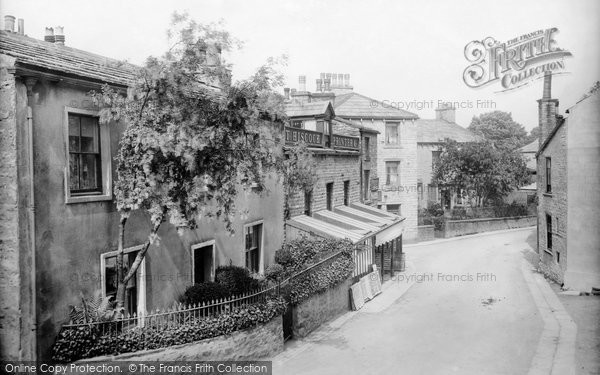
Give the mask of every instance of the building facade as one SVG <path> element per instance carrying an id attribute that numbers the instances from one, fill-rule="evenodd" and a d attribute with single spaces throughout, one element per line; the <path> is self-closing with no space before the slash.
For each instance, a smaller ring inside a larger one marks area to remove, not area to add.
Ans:
<path id="1" fill-rule="evenodd" d="M 376 160 L 363 160 L 365 166 L 362 177 L 367 190 L 374 191 L 377 186 L 377 196 L 373 194 L 369 197 L 365 194 L 364 204 L 374 205 L 377 197 L 376 206 L 388 212 L 405 217 L 405 226 L 404 239 L 416 238 L 417 232 L 417 134 L 415 121 L 419 116 L 355 92 L 350 84 L 350 74 L 321 73 L 321 77 L 316 80 L 316 88 L 314 92 L 307 91 L 305 76 L 299 76 L 299 88 L 290 92 L 291 100 L 301 103 L 312 103 L 320 101 L 330 101 L 337 117 L 360 128 L 376 131 L 378 135 L 376 144 L 372 144 L 374 137 L 369 138 L 368 153 L 377 155 Z"/>
<path id="2" fill-rule="evenodd" d="M 377 177 L 377 170 L 371 170 L 371 163 L 377 160 L 376 151 L 370 148 L 371 141 L 376 144 L 377 132 L 337 117 L 330 101 L 321 100 L 312 102 L 297 101 L 291 98 L 285 108 L 290 122 L 285 128 L 286 149 L 302 143 L 306 145 L 313 161 L 315 180 L 313 184 L 302 191 L 289 191 L 288 196 L 288 216 L 285 223 L 286 241 L 306 237 L 346 238 L 354 243 L 363 245 L 360 253 L 355 254 L 356 269 L 355 276 L 369 271 L 372 263 L 378 264 L 380 271 L 390 273 L 402 269 L 402 238 L 404 230 L 404 219 L 399 216 L 373 207 L 377 196 L 366 183 Z"/>
<path id="3" fill-rule="evenodd" d="M 450 191 L 443 191 L 434 183 L 432 178 L 435 164 L 438 160 L 443 150 L 444 144 L 447 139 L 453 140 L 457 142 L 473 142 L 481 140 L 478 136 L 472 133 L 455 122 L 455 108 L 448 106 L 440 106 L 436 111 L 436 119 L 419 119 L 416 121 L 417 133 L 417 158 L 418 174 L 417 179 L 418 209 L 427 208 L 430 204 L 437 203 L 442 204 L 446 207 L 451 208 L 464 203 L 460 192 Z"/>
<path id="4" fill-rule="evenodd" d="M 48 360 L 54 339 L 61 326 L 68 319 L 69 305 L 79 305 L 82 297 L 89 297 L 99 292 L 105 297 L 115 293 L 115 263 L 119 218 L 112 191 L 112 182 L 117 177 L 114 159 L 125 124 L 119 123 L 101 124 L 88 92 L 106 84 L 125 93 L 132 76 L 126 64 L 66 46 L 62 43 L 38 40 L 10 31 L 0 31 L 0 97 L 2 109 L 0 140 L 3 158 L 0 176 L 2 180 L 2 215 L 0 219 L 2 262 L 0 273 L 0 297 L 3 318 L 0 345 L 3 360 Z M 126 308 L 130 314 L 169 306 L 194 282 L 212 280 L 216 266 L 230 264 L 248 267 L 251 271 L 260 273 L 273 261 L 274 253 L 283 243 L 283 192 L 278 176 L 273 175 L 266 180 L 269 193 L 264 196 L 241 191 L 235 204 L 239 211 L 246 211 L 248 216 L 235 218 L 233 236 L 226 229 L 222 222 L 203 218 L 196 230 L 189 230 L 182 235 L 168 222 L 163 223 L 159 232 L 160 241 L 150 247 L 135 279 L 127 285 Z M 150 233 L 149 214 L 138 210 L 128 219 L 125 230 L 125 261 L 130 264 Z"/>
<path id="5" fill-rule="evenodd" d="M 600 288 L 600 235 L 598 231 L 600 208 L 600 93 L 597 85 L 581 100 L 575 105 L 567 110 L 568 118 L 558 115 L 558 100 L 551 98 L 551 74 L 545 74 L 543 96 L 539 101 L 540 144 L 537 156 L 538 236 L 538 251 L 542 270 L 565 288 L 588 292 L 593 288 Z"/>

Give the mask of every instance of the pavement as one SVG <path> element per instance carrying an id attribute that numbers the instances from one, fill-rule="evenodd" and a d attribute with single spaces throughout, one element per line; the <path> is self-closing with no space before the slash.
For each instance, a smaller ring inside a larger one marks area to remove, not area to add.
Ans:
<path id="1" fill-rule="evenodd" d="M 273 374 L 551 374 L 575 374 L 581 360 L 576 352 L 579 337 L 576 323 L 543 276 L 536 272 L 531 262 L 536 257 L 529 243 L 534 227 L 516 230 L 502 231 L 405 246 L 407 271 L 396 276 L 384 284 L 383 293 L 356 312 L 349 312 L 322 326 L 302 340 L 289 340 L 284 351 L 273 359 Z M 586 371 L 594 368 L 594 361 L 585 362 Z M 593 343 L 585 342 L 586 347 L 594 348 Z"/>

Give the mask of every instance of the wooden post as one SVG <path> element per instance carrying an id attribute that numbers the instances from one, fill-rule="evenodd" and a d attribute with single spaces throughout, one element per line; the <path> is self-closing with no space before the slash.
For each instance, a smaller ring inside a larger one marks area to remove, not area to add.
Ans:
<path id="1" fill-rule="evenodd" d="M 396 250 L 397 246 L 394 245 L 395 240 L 392 240 L 390 243 L 391 247 L 390 258 L 390 274 L 392 278 L 394 275 L 394 251 Z"/>

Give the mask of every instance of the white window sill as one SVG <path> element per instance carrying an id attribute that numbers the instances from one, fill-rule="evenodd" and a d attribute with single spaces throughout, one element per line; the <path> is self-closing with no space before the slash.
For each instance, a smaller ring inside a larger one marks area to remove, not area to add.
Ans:
<path id="1" fill-rule="evenodd" d="M 98 195 L 73 196 L 70 196 L 66 197 L 66 204 L 88 203 L 92 202 L 103 201 L 110 201 L 113 199 L 112 194 L 100 194 Z"/>

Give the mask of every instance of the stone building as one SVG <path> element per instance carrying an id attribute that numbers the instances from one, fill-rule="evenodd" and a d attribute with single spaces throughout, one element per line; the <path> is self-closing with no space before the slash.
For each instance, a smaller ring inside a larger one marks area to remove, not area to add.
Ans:
<path id="1" fill-rule="evenodd" d="M 439 160 L 446 139 L 450 139 L 458 142 L 472 142 L 480 140 L 480 138 L 455 122 L 455 108 L 448 106 L 440 106 L 436 111 L 436 119 L 419 119 L 416 121 L 417 133 L 417 160 L 418 172 L 417 181 L 418 203 L 419 209 L 425 208 L 432 203 L 442 203 L 450 208 L 457 204 L 463 204 L 461 195 L 453 191 L 448 191 L 449 194 L 444 194 L 436 184 L 432 182 L 433 169 L 435 162 Z"/>
<path id="2" fill-rule="evenodd" d="M 544 78 L 543 97 L 538 101 L 539 107 L 540 142 L 537 154 L 538 238 L 538 251 L 542 270 L 565 288 L 588 292 L 594 287 L 600 287 L 600 220 L 600 92 L 597 84 L 586 96 L 566 111 L 568 118 L 558 115 L 558 100 L 551 97 L 551 85 L 552 75 L 548 72 Z"/>
<path id="3" fill-rule="evenodd" d="M 2 315 L 0 350 L 2 360 L 48 360 L 55 335 L 68 317 L 69 305 L 79 305 L 82 295 L 89 297 L 99 290 L 105 297 L 115 292 L 114 278 L 119 216 L 113 199 L 112 182 L 116 177 L 115 156 L 125 124 L 100 124 L 97 109 L 90 99 L 89 91 L 107 84 L 125 93 L 133 75 L 127 64 L 63 45 L 65 35 L 48 33 L 44 41 L 25 36 L 20 26 L 18 31 L 0 31 L 0 98 L 2 105 L 0 120 L 0 147 L 3 161 L 0 168 L 2 204 L 0 219 L 1 266 L 0 273 L 0 307 Z M 197 230 L 189 230 L 180 237 L 171 223 L 165 222 L 159 232 L 161 241 L 151 246 L 135 278 L 127 287 L 127 311 L 133 313 L 170 306 L 189 284 L 213 279 L 215 267 L 222 264 L 246 265 L 251 271 L 261 272 L 273 261 L 274 253 L 283 243 L 283 193 L 278 176 L 273 176 L 266 181 L 270 193 L 265 196 L 241 192 L 235 206 L 241 211 L 247 210 L 247 217 L 235 219 L 233 237 L 218 220 L 203 219 Z M 126 261 L 130 262 L 149 236 L 148 213 L 133 212 L 126 225 Z"/>
<path id="4" fill-rule="evenodd" d="M 355 243 L 365 245 L 360 253 L 355 254 L 356 266 L 355 275 L 366 272 L 372 263 L 378 264 L 381 271 L 391 273 L 402 268 L 402 238 L 404 227 L 404 219 L 397 215 L 375 208 L 377 194 L 373 194 L 370 183 L 371 178 L 377 179 L 377 169 L 371 169 L 371 164 L 377 161 L 377 152 L 369 146 L 377 142 L 377 132 L 373 130 L 337 117 L 330 101 L 321 100 L 312 102 L 295 100 L 291 98 L 286 106 L 286 113 L 289 118 L 289 123 L 285 128 L 285 142 L 288 149 L 302 143 L 306 145 L 313 160 L 316 183 L 302 191 L 290 191 L 287 198 L 288 214 L 285 224 L 286 239 L 290 240 L 307 236 L 345 238 Z"/>
<path id="5" fill-rule="evenodd" d="M 320 78 L 316 80 L 316 89 L 313 93 L 306 89 L 306 76 L 299 76 L 299 89 L 289 91 L 291 99 L 299 103 L 312 103 L 320 101 L 327 101 L 331 102 L 337 118 L 367 129 L 375 130 L 379 134 L 376 145 L 371 138 L 366 145 L 370 153 L 377 153 L 377 160 L 364 161 L 365 167 L 362 177 L 367 190 L 374 190 L 377 186 L 377 206 L 385 211 L 405 217 L 404 239 L 416 238 L 417 231 L 417 134 L 415 121 L 419 116 L 398 108 L 385 101 L 381 102 L 355 92 L 350 84 L 350 74 L 321 73 Z M 363 201 L 367 204 L 374 204 L 375 195 L 371 194 Z"/>

